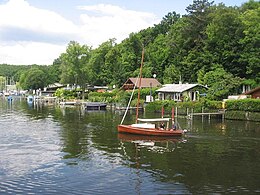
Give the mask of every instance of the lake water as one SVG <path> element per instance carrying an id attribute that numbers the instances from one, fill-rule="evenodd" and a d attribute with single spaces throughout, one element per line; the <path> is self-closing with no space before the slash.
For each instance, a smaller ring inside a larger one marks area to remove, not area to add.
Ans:
<path id="1" fill-rule="evenodd" d="M 51 106 L 39 107 L 29 106 L 25 100 L 15 99 L 12 104 L 1 98 L 0 105 L 0 194 L 233 194 L 260 194 L 260 124 L 255 122 L 237 121 L 197 117 L 191 121 L 183 117 L 178 119 L 178 123 L 190 132 L 180 139 L 154 140 L 136 136 L 122 135 L 117 133 L 117 127 L 124 113 L 110 110 L 104 111 L 81 112 L 78 108 L 62 108 Z M 134 122 L 135 115 L 128 114 L 124 123 Z M 155 113 L 144 117 L 156 117 Z"/>

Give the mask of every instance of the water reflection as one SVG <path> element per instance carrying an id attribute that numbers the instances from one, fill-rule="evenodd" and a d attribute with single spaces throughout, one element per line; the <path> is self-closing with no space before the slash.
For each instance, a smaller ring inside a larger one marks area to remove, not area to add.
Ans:
<path id="1" fill-rule="evenodd" d="M 165 137 L 147 136 L 135 135 L 119 133 L 118 136 L 118 138 L 121 142 L 122 145 L 125 142 L 129 142 L 135 144 L 135 145 L 138 149 L 143 148 L 147 148 L 149 151 L 154 152 L 161 153 L 168 152 L 172 152 L 176 149 L 177 149 L 179 143 L 184 143 L 187 141 L 183 138 L 177 137 L 178 138 L 170 137 Z"/>
<path id="2" fill-rule="evenodd" d="M 117 133 L 117 126 L 120 122 L 122 116 L 111 110 L 104 112 L 86 112 L 82 113 L 80 109 L 68 107 L 62 108 L 53 106 L 45 107 L 28 107 L 26 101 L 14 100 L 11 106 L 6 102 L 0 102 L 0 151 L 4 158 L 0 158 L 0 193 L 22 194 L 33 193 L 58 194 L 101 194 L 105 193 L 114 194 L 185 194 L 238 193 L 259 193 L 260 147 L 259 123 L 238 121 L 225 121 L 217 119 L 205 120 L 196 117 L 191 121 L 179 116 L 178 121 L 181 127 L 189 130 L 186 136 L 179 139 L 148 137 L 142 137 Z M 128 115 L 125 123 L 132 123 L 135 119 L 134 115 Z M 148 117 L 157 117 L 156 114 Z"/>

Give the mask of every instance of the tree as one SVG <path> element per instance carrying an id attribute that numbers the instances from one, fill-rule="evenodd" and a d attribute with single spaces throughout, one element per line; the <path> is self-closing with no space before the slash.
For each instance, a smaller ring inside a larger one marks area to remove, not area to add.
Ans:
<path id="1" fill-rule="evenodd" d="M 179 70 L 172 64 L 173 65 L 171 65 L 165 69 L 163 79 L 163 83 L 166 84 L 174 83 L 178 83 L 180 80 L 181 75 Z"/>
<path id="2" fill-rule="evenodd" d="M 205 50 L 212 54 L 213 60 L 212 58 L 212 63 L 217 63 L 222 64 L 223 68 L 231 73 L 236 76 L 244 77 L 246 72 L 246 67 L 244 63 L 241 63 L 240 58 L 242 49 L 242 45 L 239 43 L 241 38 L 243 37 L 241 20 L 239 18 L 239 11 L 237 8 L 227 7 L 221 5 L 217 7 L 214 13 L 211 14 L 212 22 L 208 26 L 206 30 L 207 37 L 206 43 Z"/>
<path id="3" fill-rule="evenodd" d="M 60 82 L 61 76 L 60 78 L 61 73 L 61 69 L 60 67 L 62 63 L 60 58 L 56 58 L 58 59 L 55 59 L 52 65 L 48 66 L 47 70 L 48 72 L 50 83 Z"/>
<path id="4" fill-rule="evenodd" d="M 238 89 L 241 84 L 242 79 L 238 77 L 234 77 L 231 73 L 226 72 L 223 68 L 217 68 L 217 69 L 207 72 L 204 76 L 203 81 L 204 82 L 200 84 L 207 85 L 209 88 L 207 96 L 209 99 L 216 100 L 221 100 L 225 98 L 227 98 L 228 95 L 235 94 L 237 93 Z"/>
<path id="5" fill-rule="evenodd" d="M 114 39 L 110 39 L 109 41 L 103 43 L 96 49 L 91 52 L 91 57 L 89 61 L 89 67 L 93 72 L 93 76 L 94 80 L 91 83 L 95 85 L 105 85 L 109 84 L 112 80 L 111 79 L 111 75 L 114 73 L 110 71 L 109 65 L 113 66 L 113 64 L 106 63 L 106 57 L 108 53 L 113 47 L 115 43 L 115 41 Z"/>
<path id="6" fill-rule="evenodd" d="M 32 67 L 30 70 L 22 73 L 20 79 L 20 84 L 23 89 L 32 89 L 30 90 L 43 89 L 45 85 L 46 86 L 47 75 L 41 69 L 37 67 Z"/>
<path id="7" fill-rule="evenodd" d="M 166 35 L 161 34 L 159 35 L 158 35 L 154 41 L 148 45 L 145 53 L 146 59 L 148 61 L 144 61 L 146 62 L 148 66 L 152 68 L 151 71 L 156 74 L 159 81 L 163 81 L 163 74 L 164 70 L 168 63 L 169 55 L 169 48 L 167 44 L 167 40 L 165 36 Z M 152 75 L 151 73 L 150 78 Z"/>
<path id="8" fill-rule="evenodd" d="M 184 16 L 175 23 L 170 30 L 168 36 L 168 42 L 170 49 L 170 55 L 169 64 L 174 64 L 181 72 L 182 77 L 185 81 L 189 82 L 193 82 L 197 80 L 196 76 L 199 70 L 209 63 L 205 60 L 203 52 L 204 42 L 207 37 L 205 33 L 207 26 L 210 22 L 209 14 L 213 11 L 211 8 L 214 2 L 209 2 L 206 0 L 196 0 L 192 4 L 188 6 L 186 10 L 188 14 Z M 206 62 L 206 64 L 203 63 Z"/>
<path id="9" fill-rule="evenodd" d="M 165 15 L 160 23 L 154 26 L 154 30 L 152 30 L 156 33 L 157 37 L 159 34 L 167 34 L 169 31 L 172 25 L 174 25 L 176 21 L 178 21 L 180 18 L 180 14 L 178 14 L 174 11 L 172 12 L 170 12 L 166 15 Z"/>
<path id="10" fill-rule="evenodd" d="M 241 21 L 242 19 L 244 37 L 240 40 L 240 42 L 243 46 L 243 50 L 241 54 L 241 57 L 240 62 L 244 64 L 246 64 L 246 74 L 248 74 L 244 77 L 251 79 L 255 79 L 259 84 L 260 82 L 260 30 L 260 23 L 259 25 L 260 17 L 260 2 L 258 2 L 258 8 L 254 2 L 253 4 L 256 8 L 245 11 L 240 17 Z"/>
<path id="11" fill-rule="evenodd" d="M 5 91 L 5 86 L 6 78 L 2 76 L 0 76 L 0 91 L 1 93 L 4 89 Z"/>
<path id="12" fill-rule="evenodd" d="M 85 90 L 86 86 L 86 83 L 90 80 L 91 76 L 91 70 L 89 69 L 88 64 L 90 58 L 90 54 L 91 48 L 86 45 L 81 46 L 80 44 L 74 41 L 71 41 L 68 45 L 67 50 L 66 48 L 66 53 L 61 54 L 60 58 L 61 60 L 61 81 L 62 83 L 66 83 L 81 87 L 83 94 L 83 99 L 84 97 Z"/>

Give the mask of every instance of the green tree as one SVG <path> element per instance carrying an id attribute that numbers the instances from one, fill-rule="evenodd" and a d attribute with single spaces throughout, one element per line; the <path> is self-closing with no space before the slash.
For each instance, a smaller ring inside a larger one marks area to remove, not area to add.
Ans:
<path id="1" fill-rule="evenodd" d="M 0 76 L 0 91 L 1 93 L 4 89 L 5 91 L 5 86 L 6 78 L 2 76 Z"/>
<path id="2" fill-rule="evenodd" d="M 255 79 L 257 83 L 260 83 L 260 21 L 260 3 L 259 1 L 257 5 L 253 2 L 254 7 L 256 7 L 255 9 L 251 9 L 244 12 L 240 17 L 241 21 L 242 19 L 244 37 L 239 42 L 243 45 L 243 49 L 240 60 L 241 63 L 246 64 L 246 71 L 245 71 L 247 75 L 246 78 L 253 79 Z M 255 6 L 258 5 L 258 7 Z"/>
<path id="3" fill-rule="evenodd" d="M 114 64 L 106 63 L 106 57 L 108 53 L 113 47 L 115 43 L 115 41 L 114 39 L 110 39 L 109 41 L 103 43 L 96 49 L 91 52 L 91 57 L 89 61 L 89 66 L 90 68 L 93 72 L 93 76 L 94 80 L 91 83 L 95 85 L 106 85 L 110 83 L 111 81 L 111 76 L 113 73 L 109 67 L 110 66 L 111 66 Z"/>
<path id="4" fill-rule="evenodd" d="M 146 59 L 145 57 L 147 66 L 151 67 L 151 70 L 152 72 L 149 77 L 153 76 L 152 75 L 152 74 L 156 74 L 159 81 L 163 81 L 163 73 L 165 69 L 165 68 L 168 64 L 169 54 L 169 48 L 167 44 L 167 40 L 165 36 L 166 35 L 161 34 L 157 36 L 155 40 L 148 45 L 145 53 Z"/>
<path id="5" fill-rule="evenodd" d="M 203 81 L 204 82 L 200 84 L 207 85 L 209 88 L 207 95 L 208 98 L 214 100 L 221 100 L 225 98 L 227 98 L 228 95 L 232 95 L 237 93 L 239 86 L 241 85 L 242 79 L 238 77 L 234 77 L 231 73 L 226 72 L 223 68 L 217 68 L 217 69 L 207 72 L 204 76 Z"/>
<path id="6" fill-rule="evenodd" d="M 84 98 L 85 88 L 86 88 L 86 84 L 90 79 L 92 75 L 91 68 L 90 70 L 88 65 L 91 53 L 91 48 L 86 45 L 81 46 L 80 44 L 74 41 L 71 41 L 68 45 L 67 50 L 66 48 L 66 53 L 61 54 L 60 58 L 61 62 L 61 81 L 62 83 L 66 83 L 77 86 L 80 86 L 82 90 L 83 94 L 83 98 Z"/>
<path id="7" fill-rule="evenodd" d="M 116 45 L 110 49 L 106 55 L 106 66 L 108 67 L 110 74 L 111 72 L 110 79 L 111 79 L 109 83 L 112 85 L 114 85 L 121 86 L 125 81 L 125 77 L 126 71 L 125 73 L 124 68 L 122 65 L 120 60 L 121 58 L 121 54 L 120 50 L 119 45 Z"/>
<path id="8" fill-rule="evenodd" d="M 153 30 L 156 34 L 158 36 L 160 34 L 167 34 L 169 31 L 172 25 L 174 25 L 180 18 L 180 14 L 177 14 L 174 10 L 173 12 L 169 12 L 168 14 L 164 16 L 162 20 L 159 24 L 155 25 Z"/>
<path id="9" fill-rule="evenodd" d="M 172 64 L 173 65 L 171 65 L 165 69 L 164 73 L 163 82 L 165 84 L 178 83 L 180 80 L 181 75 L 179 70 Z"/>
<path id="10" fill-rule="evenodd" d="M 213 3 L 206 0 L 197 0 L 192 2 L 194 4 L 189 5 L 186 10 L 188 14 L 184 16 L 175 23 L 170 30 L 168 37 L 169 41 L 168 42 L 171 49 L 170 52 L 170 64 L 174 64 L 181 72 L 183 80 L 189 82 L 193 82 L 197 80 L 196 76 L 198 71 L 205 66 L 204 63 L 205 59 L 203 54 L 204 42 L 207 37 L 205 33 L 207 26 L 210 22 L 209 14 L 213 11 L 211 8 Z"/>
<path id="11" fill-rule="evenodd" d="M 62 63 L 60 58 L 56 58 L 58 59 L 55 59 L 52 65 L 48 66 L 47 71 L 48 71 L 49 79 L 50 83 L 53 83 L 60 82 L 61 69 L 60 67 Z"/>
<path id="12" fill-rule="evenodd" d="M 46 82 L 47 75 L 44 72 L 44 71 L 37 67 L 33 67 L 28 71 L 21 73 L 20 84 L 23 89 L 32 89 L 30 90 L 42 89 L 47 85 Z"/>
<path id="13" fill-rule="evenodd" d="M 230 7 L 226 7 L 223 5 L 219 5 L 215 11 L 212 15 L 211 13 L 212 21 L 207 28 L 206 33 L 208 37 L 206 41 L 206 45 L 205 47 L 207 51 L 212 54 L 213 60 L 212 58 L 212 63 L 218 63 L 222 65 L 224 69 L 232 73 L 233 75 L 243 77 L 245 76 L 245 68 L 246 68 L 245 64 L 239 61 L 241 55 L 242 47 L 239 42 L 243 35 L 242 32 L 242 24 L 239 18 L 239 10 L 235 8 Z"/>

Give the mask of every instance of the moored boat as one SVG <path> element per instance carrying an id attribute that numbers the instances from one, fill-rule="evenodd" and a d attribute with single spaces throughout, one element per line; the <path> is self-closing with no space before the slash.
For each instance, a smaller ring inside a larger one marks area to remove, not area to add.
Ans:
<path id="1" fill-rule="evenodd" d="M 159 143 L 168 142 L 182 142 L 182 137 L 178 137 L 162 136 L 156 136 L 140 135 L 132 134 L 122 133 L 118 133 L 118 139 L 125 142 L 136 142 L 140 141 L 153 142 L 161 142 Z"/>
<path id="2" fill-rule="evenodd" d="M 163 114 L 162 113 L 162 118 L 146 119 L 142 119 L 138 118 L 139 105 L 140 97 L 140 93 L 142 74 L 142 69 L 144 57 L 144 50 L 143 48 L 142 54 L 142 58 L 141 62 L 139 78 L 136 82 L 136 84 L 139 79 L 138 97 L 137 105 L 136 110 L 136 122 L 135 124 L 127 125 L 123 125 L 123 122 L 128 109 L 131 101 L 131 99 L 133 96 L 134 88 L 131 96 L 124 116 L 122 120 L 120 125 L 118 125 L 118 132 L 122 133 L 126 133 L 139 135 L 160 136 L 182 136 L 183 132 L 182 130 L 177 130 L 175 125 L 174 122 L 174 109 L 172 114 L 172 118 L 163 118 Z M 170 128 L 170 121 L 172 122 Z M 166 127 L 165 125 L 166 122 Z"/>
<path id="3" fill-rule="evenodd" d="M 146 122 L 144 123 L 139 123 L 128 125 L 118 125 L 118 132 L 123 133 L 127 133 L 140 135 L 159 136 L 182 136 L 183 132 L 182 130 L 177 130 L 173 127 L 174 128 L 170 128 L 169 126 L 171 119 L 169 118 L 155 118 L 153 119 L 138 119 L 138 122 Z M 166 125 L 164 128 L 160 125 L 166 123 Z"/>

